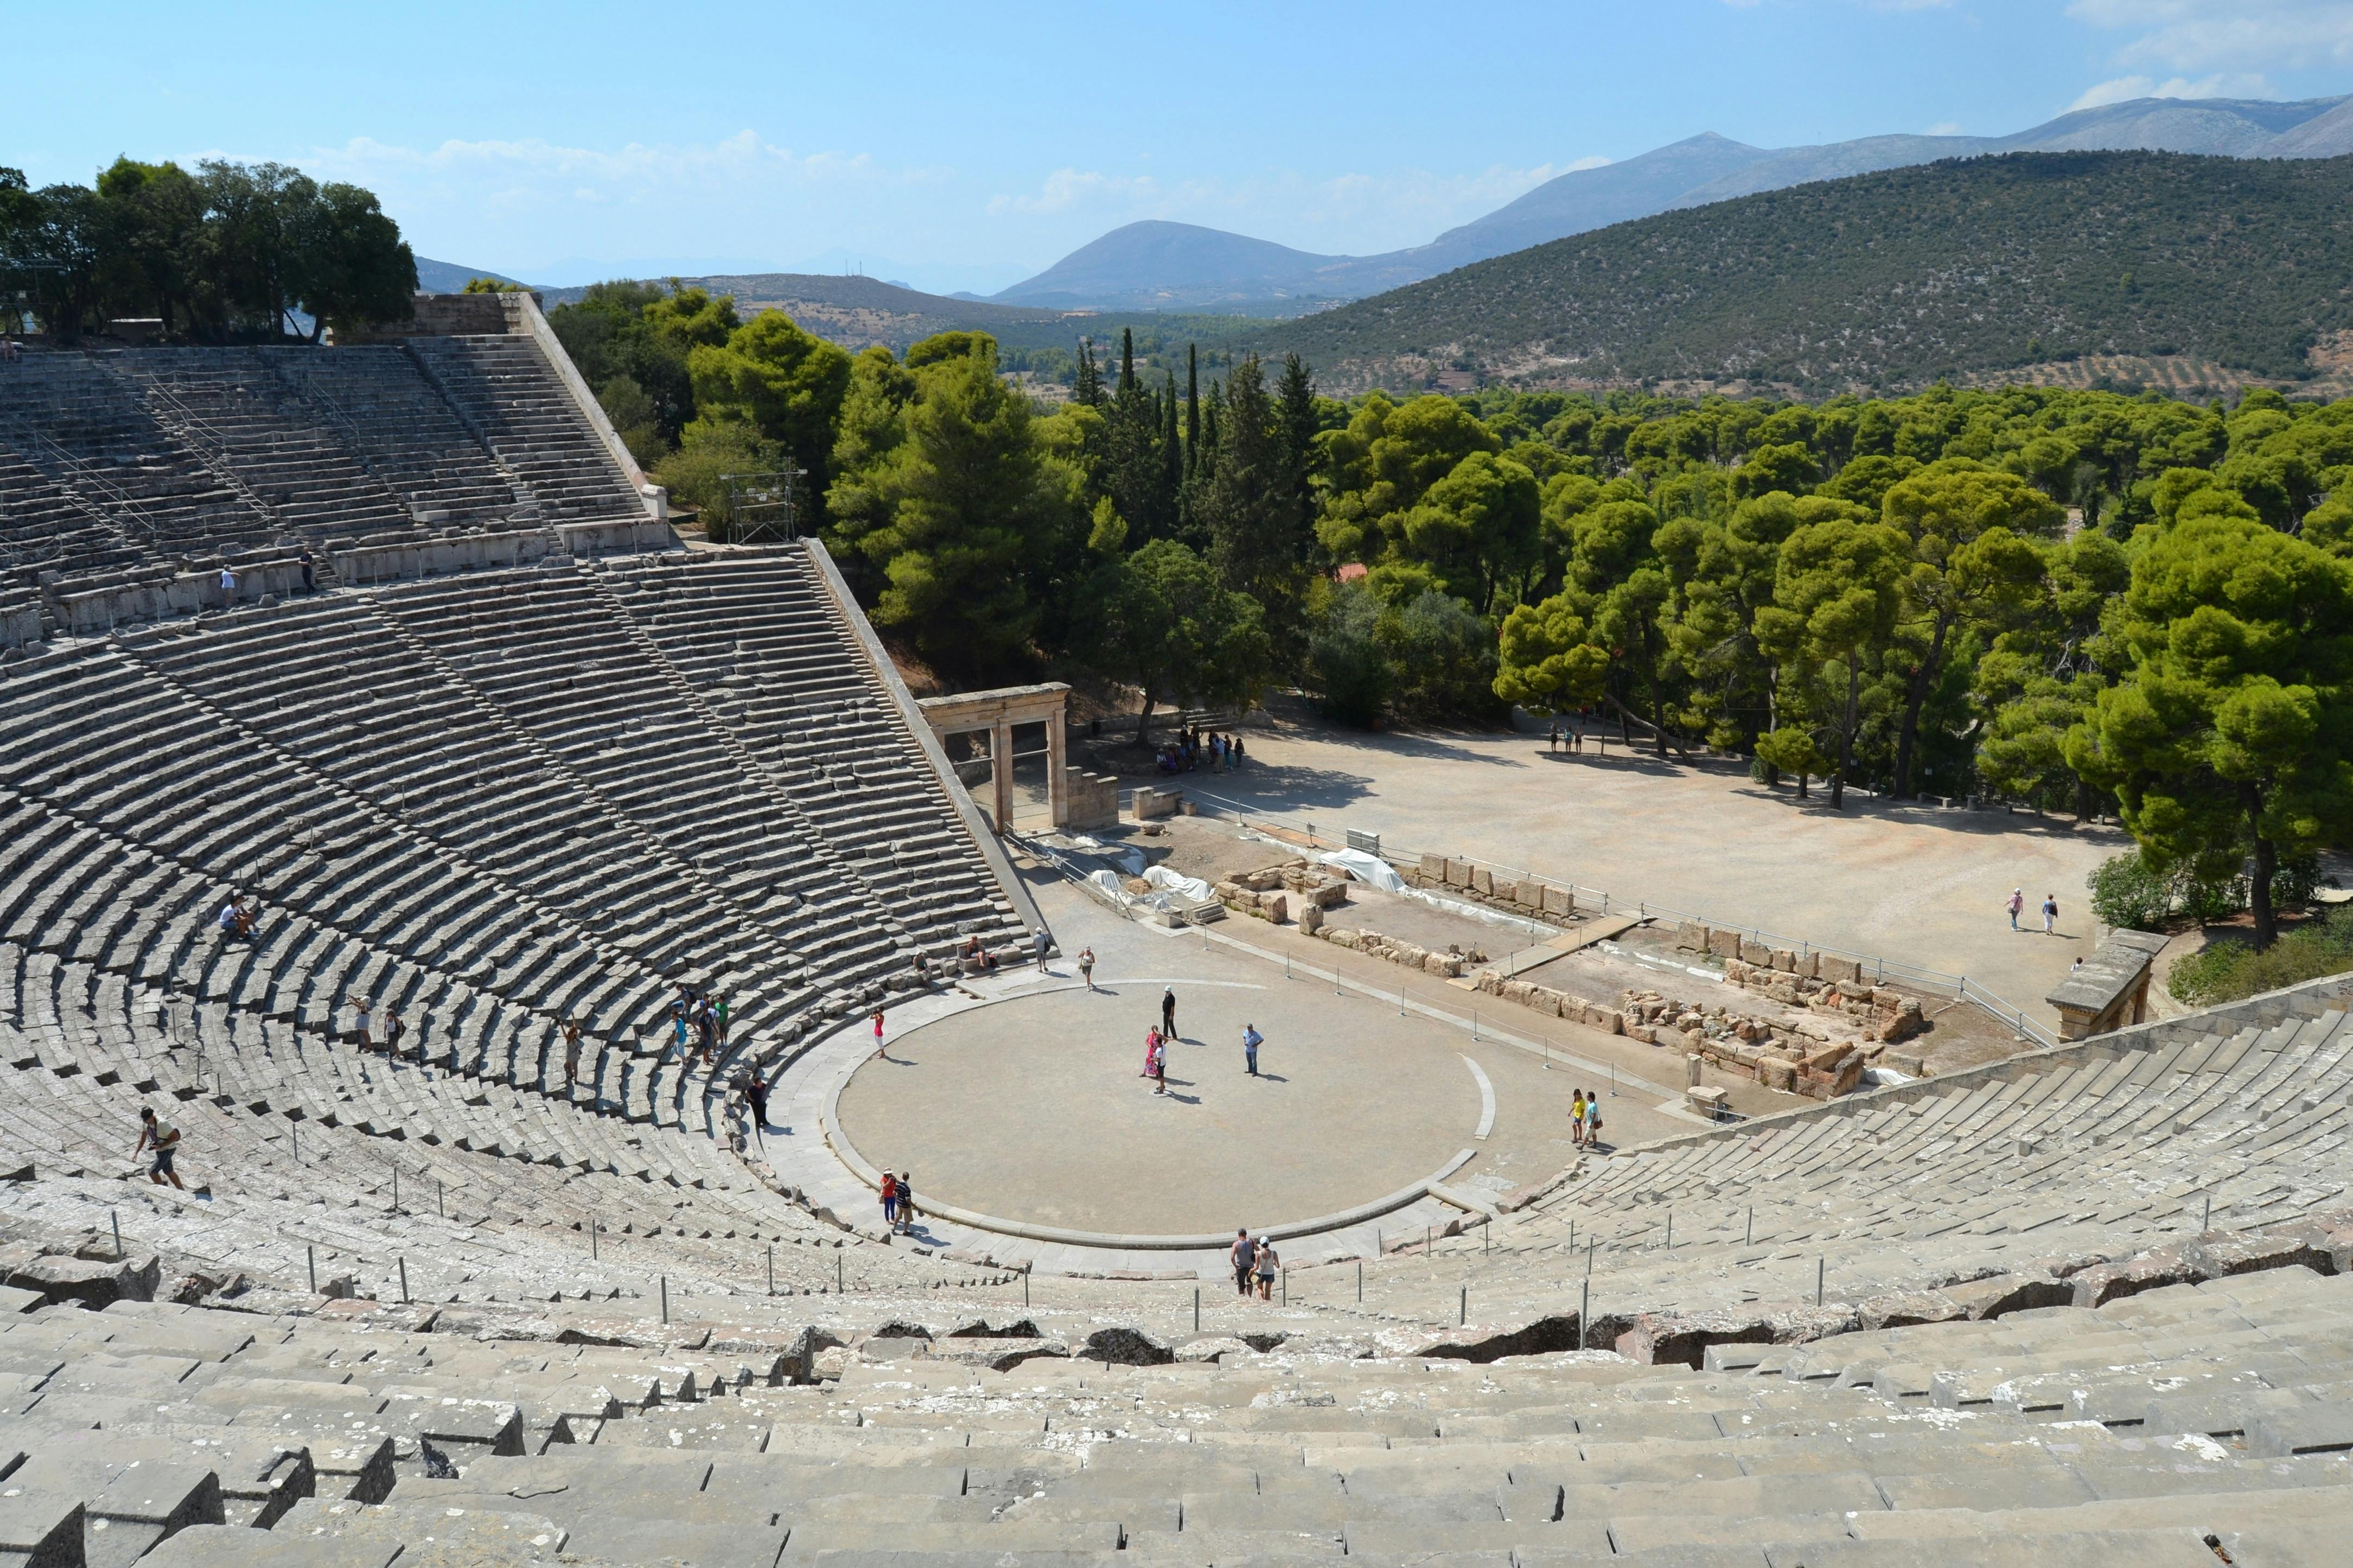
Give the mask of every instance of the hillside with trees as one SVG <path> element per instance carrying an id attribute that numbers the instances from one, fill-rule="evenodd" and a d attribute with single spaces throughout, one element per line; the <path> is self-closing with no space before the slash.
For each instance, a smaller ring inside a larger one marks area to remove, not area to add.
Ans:
<path id="1" fill-rule="evenodd" d="M 2353 324 L 2353 159 L 2266 161 L 2138 153 L 2065 153 L 1989 156 L 1816 183 L 1637 220 L 1511 254 L 1253 335 L 1255 347 L 1309 357 L 1335 386 L 1413 385 L 1449 367 L 1525 386 L 1744 383 L 1811 394 L 1917 387 L 2094 355 L 2194 356 L 2263 378 L 2307 377 L 2315 343 Z"/>
<path id="2" fill-rule="evenodd" d="M 2118 813 L 2143 847 L 2100 898 L 2148 921 L 2252 905 L 2261 939 L 2311 890 L 2317 851 L 2353 845 L 2353 408 L 2258 388 L 2232 404 L 2039 386 L 1797 401 L 1493 389 L 1474 395 L 1321 396 L 1303 359 L 1148 368 L 1127 342 L 1104 359 L 1076 344 L 1071 396 L 1050 405 L 1024 393 L 989 335 L 963 330 L 852 356 L 773 311 L 744 321 L 724 296 L 616 285 L 552 316 L 634 446 L 725 538 L 723 473 L 795 458 L 811 473 L 803 524 L 821 533 L 884 635 L 954 686 L 1060 677 L 1154 703 L 1227 705 L 1295 685 L 1343 724 L 1499 723 L 1510 710 L 1583 713 L 1664 758 L 1709 752 L 1747 758 L 1754 775 L 1836 810 L 1853 786 L 1896 797 L 1982 795 L 2083 815 Z"/>

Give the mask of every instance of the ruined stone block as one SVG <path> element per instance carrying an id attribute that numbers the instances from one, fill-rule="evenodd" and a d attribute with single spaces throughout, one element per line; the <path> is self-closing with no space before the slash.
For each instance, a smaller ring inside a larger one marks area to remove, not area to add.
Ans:
<path id="1" fill-rule="evenodd" d="M 1488 868 L 1482 867 L 1472 867 L 1470 884 L 1472 890 L 1482 895 L 1492 896 L 1494 891 L 1493 874 Z"/>
<path id="2" fill-rule="evenodd" d="M 1532 879 L 1524 879 L 1515 883 L 1512 890 L 1513 901 L 1524 908 L 1541 910 L 1544 907 L 1545 884 Z"/>
<path id="3" fill-rule="evenodd" d="M 1757 1081 L 1766 1089 L 1788 1091 L 1794 1088 L 1797 1068 L 1795 1062 L 1784 1055 L 1769 1052 L 1759 1057 L 1757 1066 Z"/>
<path id="4" fill-rule="evenodd" d="M 2069 1277 L 2073 1306 L 2094 1310 L 2116 1300 L 2171 1285 L 2196 1281 L 2202 1276 L 2179 1247 L 2160 1247 L 2122 1261 L 2091 1267 Z"/>
<path id="5" fill-rule="evenodd" d="M 1461 968 L 1461 960 L 1450 954 L 1429 952 L 1424 955 L 1421 965 L 1425 972 L 1434 975 L 1450 978 L 1458 975 Z"/>
<path id="6" fill-rule="evenodd" d="M 1773 951 L 1763 943 L 1749 940 L 1742 939 L 1738 942 L 1738 956 L 1746 963 L 1759 969 L 1769 969 L 1773 967 Z"/>
<path id="7" fill-rule="evenodd" d="M 1798 962 L 1796 953 L 1790 950 L 1774 949 L 1770 951 L 1770 964 L 1775 970 L 1792 974 L 1796 973 Z"/>
<path id="8" fill-rule="evenodd" d="M 1711 928 L 1708 934 L 1708 951 L 1713 954 L 1728 959 L 1738 959 L 1742 957 L 1740 934 L 1736 931 Z"/>
<path id="9" fill-rule="evenodd" d="M 1980 1321 L 1999 1318 L 2010 1312 L 2036 1308 L 2071 1304 L 2073 1295 L 2073 1282 L 2055 1279 L 2046 1274 L 2011 1273 L 1946 1287 L 1941 1293 L 1958 1305 L 1968 1318 Z"/>
<path id="10" fill-rule="evenodd" d="M 1280 892 L 1271 892 L 1260 895 L 1259 901 L 1260 910 L 1271 921 L 1281 922 L 1287 921 L 1289 917 L 1287 896 Z"/>
<path id="11" fill-rule="evenodd" d="M 1469 889 L 1473 868 L 1471 862 L 1451 859 L 1445 861 L 1445 881 L 1451 887 L 1465 889 Z"/>
<path id="12" fill-rule="evenodd" d="M 1434 883 L 1441 883 L 1447 880 L 1447 862 L 1443 856 L 1425 853 L 1419 858 L 1419 875 L 1425 880 Z"/>
<path id="13" fill-rule="evenodd" d="M 1316 934 L 1322 927 L 1324 919 L 1323 910 L 1316 904 L 1311 901 L 1303 903 L 1298 911 L 1297 923 L 1303 931 L 1311 935 Z"/>
<path id="14" fill-rule="evenodd" d="M 1826 954 L 1817 955 L 1817 973 L 1820 978 L 1849 985 L 1861 983 L 1861 966 L 1858 961 L 1836 958 Z"/>
<path id="15" fill-rule="evenodd" d="M 1569 889 L 1546 885 L 1542 891 L 1544 911 L 1548 915 L 1566 917 L 1575 912 L 1575 900 Z"/>
<path id="16" fill-rule="evenodd" d="M 1676 927 L 1676 946 L 1679 951 L 1704 952 L 1707 949 L 1707 928 L 1698 922 L 1682 921 Z"/>

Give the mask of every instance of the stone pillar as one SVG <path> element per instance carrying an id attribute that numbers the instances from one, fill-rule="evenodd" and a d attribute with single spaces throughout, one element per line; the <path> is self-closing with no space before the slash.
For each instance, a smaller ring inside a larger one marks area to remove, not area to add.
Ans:
<path id="1" fill-rule="evenodd" d="M 1067 720 L 1060 703 L 1046 720 L 1048 748 L 1048 771 L 1050 822 L 1057 829 L 1067 826 L 1070 818 L 1070 796 L 1067 758 Z"/>
<path id="2" fill-rule="evenodd" d="M 1008 831 L 1012 824 L 1014 792 L 1012 725 L 1000 717 L 993 724 L 990 730 L 995 827 L 1000 835 Z"/>

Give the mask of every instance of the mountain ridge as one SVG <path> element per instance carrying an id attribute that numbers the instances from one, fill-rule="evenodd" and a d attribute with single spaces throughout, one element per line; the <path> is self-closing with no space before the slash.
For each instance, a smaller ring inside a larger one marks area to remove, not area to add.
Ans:
<path id="1" fill-rule="evenodd" d="M 1120 309 L 1232 309 L 1280 299 L 1285 314 L 1402 287 L 1477 261 L 1635 218 L 1804 184 L 1973 155 L 2031 151 L 2156 151 L 2241 157 L 2331 157 L 2353 152 L 2353 95 L 2297 100 L 2143 99 L 2072 111 L 2010 135 L 1994 137 L 1882 135 L 1814 146 L 1760 149 L 1707 132 L 1609 165 L 1558 175 L 1482 217 L 1446 231 L 1426 245 L 1369 256 L 1318 255 L 1217 229 L 1147 219 L 1112 230 L 1032 277 L 988 297 L 996 302 Z M 1263 253 L 1286 257 L 1279 293 L 1267 289 L 1268 272 L 1219 274 L 1216 256 Z M 1200 254 L 1182 255 L 1164 229 L 1197 236 Z"/>

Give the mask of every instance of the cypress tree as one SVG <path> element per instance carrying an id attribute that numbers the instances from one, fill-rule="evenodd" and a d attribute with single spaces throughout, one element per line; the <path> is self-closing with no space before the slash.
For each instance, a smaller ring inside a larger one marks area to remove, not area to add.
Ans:
<path id="1" fill-rule="evenodd" d="M 1189 480 L 1196 472 L 1202 437 L 1202 415 L 1198 384 L 1198 344 L 1188 343 L 1187 357 L 1188 369 L 1187 389 L 1187 421 L 1185 436 L 1185 472 Z"/>
<path id="2" fill-rule="evenodd" d="M 1103 400 L 1100 375 L 1089 340 L 1082 338 L 1079 360 L 1073 394 L 1073 401 L 1091 406 L 1099 406 Z"/>
<path id="3" fill-rule="evenodd" d="M 1186 454 L 1178 437 L 1176 391 L 1172 373 L 1165 373 L 1166 384 L 1161 430 L 1162 488 L 1164 503 L 1179 521 L 1181 528 L 1183 489 L 1186 478 Z"/>
<path id="4" fill-rule="evenodd" d="M 1318 425 L 1312 376 L 1300 355 L 1288 354 L 1277 386 L 1275 418 L 1279 453 L 1279 484 L 1284 506 L 1283 526 L 1295 542 L 1303 561 L 1313 550 L 1314 441 Z"/>

